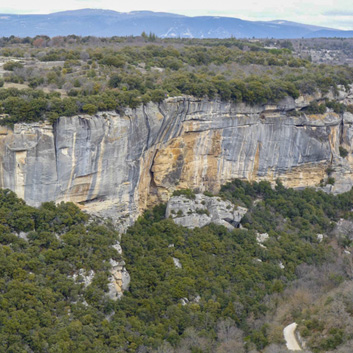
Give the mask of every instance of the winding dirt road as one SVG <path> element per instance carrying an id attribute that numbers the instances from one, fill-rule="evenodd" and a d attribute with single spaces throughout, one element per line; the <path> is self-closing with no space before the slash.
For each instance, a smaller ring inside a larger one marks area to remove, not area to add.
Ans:
<path id="1" fill-rule="evenodd" d="M 297 327 L 297 325 L 296 323 L 292 323 L 284 328 L 283 332 L 286 343 L 288 350 L 295 351 L 301 351 L 301 348 L 297 340 L 295 335 L 295 331 Z"/>

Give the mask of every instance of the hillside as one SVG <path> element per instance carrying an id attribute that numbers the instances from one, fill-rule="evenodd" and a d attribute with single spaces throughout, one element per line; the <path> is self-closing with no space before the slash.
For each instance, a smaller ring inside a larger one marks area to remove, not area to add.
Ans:
<path id="1" fill-rule="evenodd" d="M 351 307 L 349 285 L 351 278 L 351 238 L 335 236 L 332 231 L 336 222 L 343 217 L 350 221 L 352 216 L 352 192 L 336 196 L 310 190 L 298 191 L 286 189 L 279 182 L 274 190 L 267 182 L 249 184 L 237 180 L 222 187 L 220 197 L 249 208 L 241 222 L 243 229 L 227 230 L 224 226 L 211 225 L 201 228 L 190 229 L 178 226 L 170 219 L 165 219 L 165 206 L 161 205 L 147 212 L 121 238 L 122 256 L 117 242 L 120 238 L 108 223 L 100 224 L 97 219 L 91 219 L 72 204 L 45 203 L 38 209 L 27 206 L 10 191 L 3 190 L 0 194 L 1 233 L 0 258 L 1 283 L 0 300 L 0 349 L 4 352 L 98 352 L 196 352 L 276 352 L 284 350 L 282 328 L 292 320 L 300 320 L 299 327 L 309 346 L 316 352 L 339 349 L 351 339 Z M 327 314 L 320 308 L 308 312 L 309 297 L 303 304 L 299 292 L 306 293 L 315 288 L 315 300 L 325 299 L 326 293 L 339 285 L 345 296 L 333 295 L 325 306 L 342 301 L 341 312 L 348 318 L 336 327 L 337 317 Z M 123 259 L 131 278 L 130 287 L 119 300 L 113 300 L 109 293 L 112 264 Z M 329 315 L 331 321 L 320 321 L 320 326 L 315 325 L 319 315 Z M 187 197 L 194 198 L 191 190 L 183 192 Z M 316 273 L 323 272 L 319 282 Z"/>
<path id="2" fill-rule="evenodd" d="M 86 36 L 95 36 L 99 37 L 139 35 L 143 32 L 154 32 L 158 37 L 185 38 L 228 38 L 232 37 L 241 38 L 288 38 L 339 37 L 352 37 L 353 31 L 347 31 L 300 24 L 294 22 L 278 21 L 261 22 L 241 20 L 236 18 L 203 16 L 197 17 L 190 17 L 168 13 L 158 13 L 147 11 L 138 11 L 127 13 L 123 13 L 107 10 L 84 9 L 82 10 L 61 12 L 44 15 L 22 15 L 2 14 L 0 18 L 0 32 L 2 36 L 9 36 L 13 35 L 23 37 L 40 35 L 57 36 L 63 36 L 72 34 Z"/>

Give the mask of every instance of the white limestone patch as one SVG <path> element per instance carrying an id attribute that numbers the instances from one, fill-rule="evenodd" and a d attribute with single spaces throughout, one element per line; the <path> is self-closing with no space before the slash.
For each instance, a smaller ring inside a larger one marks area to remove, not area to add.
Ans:
<path id="1" fill-rule="evenodd" d="M 176 268 L 180 269 L 182 268 L 182 264 L 181 264 L 180 260 L 174 257 L 172 258 L 173 260 L 173 262 Z"/>
<path id="2" fill-rule="evenodd" d="M 112 259 L 110 260 L 111 268 L 111 275 L 109 278 L 108 289 L 109 287 L 108 297 L 113 300 L 121 299 L 124 291 L 128 290 L 130 282 L 130 276 L 125 266 L 125 261 L 116 261 Z"/>
<path id="3" fill-rule="evenodd" d="M 83 283 L 85 288 L 89 286 L 92 282 L 95 275 L 95 273 L 93 270 L 87 271 L 83 269 L 80 269 L 77 273 L 73 274 L 72 277 L 76 283 Z"/>
<path id="4" fill-rule="evenodd" d="M 218 197 L 211 197 L 200 194 L 196 194 L 194 199 L 187 198 L 185 195 L 171 197 L 167 204 L 166 217 L 171 217 L 175 223 L 192 229 L 196 227 L 202 227 L 212 223 L 224 226 L 231 230 L 239 226 L 241 220 L 247 211 L 245 207 L 236 206 L 229 201 L 225 201 Z"/>
<path id="5" fill-rule="evenodd" d="M 263 244 L 267 239 L 268 241 L 269 236 L 268 233 L 257 233 L 256 235 L 256 239 L 259 244 Z"/>

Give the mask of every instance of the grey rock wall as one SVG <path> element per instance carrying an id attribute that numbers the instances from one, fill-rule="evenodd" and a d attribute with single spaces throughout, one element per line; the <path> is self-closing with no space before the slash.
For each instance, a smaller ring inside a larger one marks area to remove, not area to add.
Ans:
<path id="1" fill-rule="evenodd" d="M 46 123 L 16 124 L 14 129 L 0 127 L 0 186 L 14 191 L 32 205 L 36 206 L 45 201 L 73 201 L 89 212 L 112 218 L 123 228 L 134 220 L 141 211 L 159 202 L 166 202 L 174 190 L 184 188 L 217 191 L 222 184 L 234 178 L 275 181 L 279 176 L 285 185 L 293 187 L 316 186 L 328 176 L 325 171 L 329 166 L 334 169 L 335 185 L 326 187 L 328 191 L 339 192 L 348 190 L 353 184 L 352 172 L 353 160 L 353 116 L 346 112 L 342 117 L 332 112 L 316 116 L 292 116 L 292 112 L 309 104 L 310 100 L 321 97 L 302 97 L 295 101 L 289 98 L 276 105 L 250 107 L 244 104 L 234 104 L 197 99 L 190 97 L 167 98 L 162 104 L 151 103 L 135 110 L 127 109 L 123 116 L 113 112 L 100 113 L 95 116 L 62 117 L 52 126 Z M 339 156 L 340 144 L 350 152 L 344 159 Z M 340 100 L 351 100 L 351 93 L 341 93 Z"/>

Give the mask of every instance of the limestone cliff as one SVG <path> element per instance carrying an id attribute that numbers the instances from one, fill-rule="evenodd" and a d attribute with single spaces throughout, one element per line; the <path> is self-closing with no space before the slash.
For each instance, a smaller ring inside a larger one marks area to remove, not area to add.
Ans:
<path id="1" fill-rule="evenodd" d="M 159 201 L 165 201 L 175 189 L 184 188 L 217 191 L 222 184 L 234 178 L 274 181 L 279 176 L 285 185 L 295 187 L 316 186 L 327 177 L 325 170 L 332 166 L 336 182 L 331 191 L 340 192 L 349 189 L 353 183 L 352 171 L 353 167 L 353 115 L 346 113 L 342 116 L 330 112 L 317 116 L 297 116 L 292 113 L 306 106 L 312 100 L 321 97 L 302 97 L 296 101 L 288 98 L 276 105 L 250 107 L 246 105 L 196 99 L 191 97 L 168 98 L 161 104 L 151 103 L 135 110 L 127 109 L 123 115 L 112 112 L 99 113 L 95 116 L 62 117 L 52 126 L 47 123 L 16 124 L 13 129 L 2 127 L 0 131 L 0 187 L 12 189 L 30 204 L 35 206 L 45 201 L 74 201 L 87 211 L 110 217 L 125 224 L 131 222 L 142 210 Z M 344 159 L 339 156 L 340 144 L 349 151 L 349 156 Z M 340 92 L 340 100 L 352 101 L 352 93 Z"/>

